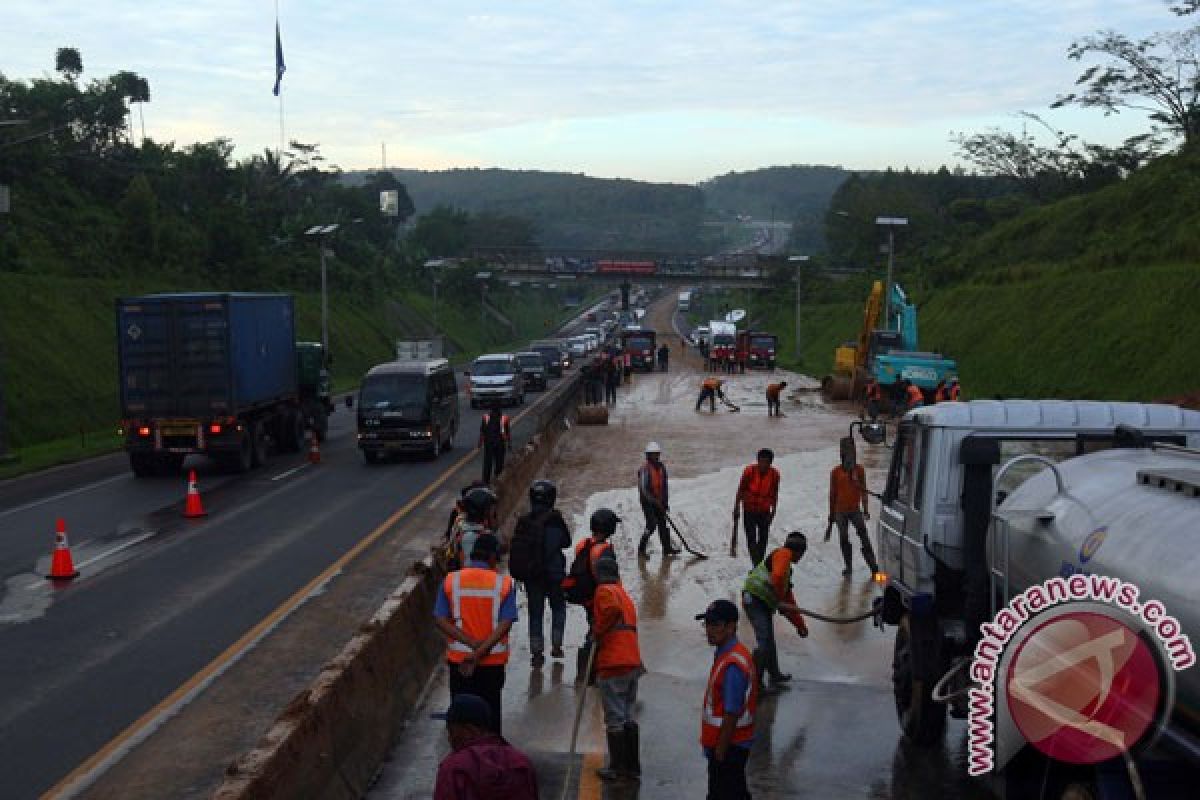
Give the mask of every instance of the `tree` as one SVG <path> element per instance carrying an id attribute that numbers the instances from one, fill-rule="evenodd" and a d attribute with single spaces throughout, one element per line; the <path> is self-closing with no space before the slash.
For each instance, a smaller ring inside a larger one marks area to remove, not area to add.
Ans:
<path id="1" fill-rule="evenodd" d="M 83 65 L 80 51 L 75 48 L 64 47 L 56 50 L 56 71 L 62 74 L 67 80 L 74 82 L 83 71 Z"/>
<path id="2" fill-rule="evenodd" d="M 125 251 L 131 255 L 145 266 L 149 267 L 158 253 L 158 200 L 146 177 L 140 174 L 132 179 L 117 208 L 121 222 L 121 243 Z"/>
<path id="3" fill-rule="evenodd" d="M 1182 138 L 1185 147 L 1193 142 L 1200 132 L 1200 26 L 1181 31 L 1160 33 L 1137 41 L 1115 31 L 1107 30 L 1077 41 L 1068 49 L 1068 57 L 1078 62 L 1096 56 L 1102 62 L 1088 66 L 1076 81 L 1079 90 L 1058 97 L 1052 105 L 1053 109 L 1068 105 L 1103 109 L 1106 115 L 1119 113 L 1125 109 L 1146 112 L 1154 124 L 1153 133 L 1163 131 Z M 1187 3 L 1184 13 L 1200 8 L 1200 1 Z"/>

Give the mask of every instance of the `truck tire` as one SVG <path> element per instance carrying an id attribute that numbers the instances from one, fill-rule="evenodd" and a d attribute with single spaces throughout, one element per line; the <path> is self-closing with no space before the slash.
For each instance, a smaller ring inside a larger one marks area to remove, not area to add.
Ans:
<path id="1" fill-rule="evenodd" d="M 930 677 L 919 674 L 917 663 L 936 663 L 937 653 L 922 654 L 923 658 L 914 658 L 914 639 L 909 615 L 905 615 L 900 621 L 895 637 L 892 673 L 894 696 L 898 720 L 906 738 L 919 746 L 929 746 L 941 740 L 946 723 L 946 705 L 935 703 L 931 698 L 932 688 L 939 676 Z"/>
<path id="2" fill-rule="evenodd" d="M 303 449 L 306 437 L 304 416 L 298 411 L 292 409 L 281 416 L 277 426 L 277 439 L 281 451 L 288 452 L 299 452 Z"/>
<path id="3" fill-rule="evenodd" d="M 154 476 L 158 474 L 158 464 L 154 453 L 128 452 L 131 469 L 134 475 L 139 478 L 145 478 Z"/>
<path id="4" fill-rule="evenodd" d="M 250 428 L 243 432 L 238 451 L 230 454 L 226 454 L 221 457 L 222 468 L 227 472 L 239 474 L 247 472 L 253 467 L 253 447 L 251 437 L 254 429 Z"/>

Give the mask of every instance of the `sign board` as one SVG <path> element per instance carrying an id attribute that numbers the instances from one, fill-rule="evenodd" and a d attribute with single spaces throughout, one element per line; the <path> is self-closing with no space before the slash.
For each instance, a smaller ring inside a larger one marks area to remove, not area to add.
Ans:
<path id="1" fill-rule="evenodd" d="M 397 217 L 399 209 L 398 200 L 398 190 L 386 190 L 380 192 L 380 212 L 386 216 L 393 217 Z"/>
<path id="2" fill-rule="evenodd" d="M 746 318 L 746 311 L 741 309 L 736 309 L 727 313 L 725 317 L 725 321 L 736 324 Z"/>
<path id="3" fill-rule="evenodd" d="M 402 361 L 425 360 L 431 360 L 443 357 L 443 342 L 441 337 L 431 339 L 417 340 L 396 340 L 396 360 Z"/>

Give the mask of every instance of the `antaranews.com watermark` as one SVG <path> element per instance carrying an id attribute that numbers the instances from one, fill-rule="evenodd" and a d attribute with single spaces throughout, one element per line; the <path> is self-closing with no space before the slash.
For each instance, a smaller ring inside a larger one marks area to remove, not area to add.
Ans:
<path id="1" fill-rule="evenodd" d="M 1014 712 L 1014 721 L 1026 740 L 1054 758 L 1088 764 L 1126 751 L 1151 724 L 1161 689 L 1158 663 L 1142 639 L 1115 615 L 1082 612 L 1060 615 L 1038 626 L 1036 618 L 1051 609 L 1090 601 L 1119 609 L 1134 618 L 1161 642 L 1163 654 L 1174 671 L 1186 670 L 1197 662 L 1191 643 L 1178 620 L 1158 600 L 1139 601 L 1139 587 L 1114 577 L 1088 574 L 1053 578 L 1024 590 L 981 629 L 982 636 L 975 649 L 970 676 L 975 685 L 969 690 L 968 731 L 968 774 L 977 777 L 995 770 L 995 716 L 998 679 Z M 1002 677 L 999 665 L 1015 635 L 1031 620 L 1037 626 L 1020 644 Z M 1123 696 L 1110 699 L 1116 674 L 1131 669 L 1137 680 L 1121 681 Z M 1092 680 L 1078 680 L 1083 669 Z M 1067 676 L 1055 684 L 1055 676 Z"/>

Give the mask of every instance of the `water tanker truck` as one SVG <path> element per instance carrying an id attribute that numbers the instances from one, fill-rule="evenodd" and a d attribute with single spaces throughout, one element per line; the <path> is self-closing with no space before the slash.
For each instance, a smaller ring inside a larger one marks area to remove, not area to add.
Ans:
<path id="1" fill-rule="evenodd" d="M 941 404 L 908 412 L 897 429 L 877 528 L 883 623 L 894 626 L 893 685 L 896 710 L 904 738 L 922 747 L 941 743 L 948 715 L 969 719 L 969 769 L 1004 797 L 1192 797 L 1200 770 L 1200 667 L 1191 666 L 1200 634 L 1200 449 L 1200 413 L 1159 404 L 1010 400 Z M 1121 742 L 1122 746 L 1095 763 L 1071 756 L 1065 744 L 1082 740 L 1090 743 Z M 1118 736 L 1121 717 L 1142 702 L 1143 732 Z M 882 426 L 863 424 L 864 439 L 879 444 Z M 1048 594 L 1049 605 L 1035 610 L 1033 599 Z M 1072 644 L 1049 654 L 1046 641 Z M 975 739 L 984 733 L 991 737 L 990 751 Z M 1074 589 L 1096 594 L 1085 603 Z M 1137 679 L 1125 674 L 1140 664 Z"/>

